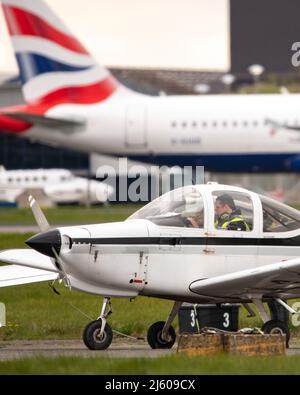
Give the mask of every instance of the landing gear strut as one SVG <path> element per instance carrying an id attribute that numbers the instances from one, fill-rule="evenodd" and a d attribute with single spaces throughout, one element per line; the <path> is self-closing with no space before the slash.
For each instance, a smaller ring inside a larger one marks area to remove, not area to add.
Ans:
<path id="1" fill-rule="evenodd" d="M 171 349 L 176 341 L 176 334 L 174 329 L 171 325 L 175 318 L 182 304 L 181 302 L 175 302 L 175 303 L 166 323 L 162 321 L 154 323 L 149 329 L 147 335 L 147 339 L 148 343 L 152 349 Z"/>
<path id="2" fill-rule="evenodd" d="M 111 328 L 107 323 L 107 319 L 110 314 L 112 314 L 112 306 L 109 298 L 104 298 L 103 304 L 100 317 L 96 320 L 88 324 L 83 333 L 83 340 L 85 345 L 91 350 L 103 350 L 107 349 L 110 345 L 112 341 L 113 335 Z M 108 311 L 106 311 L 108 305 Z"/>
<path id="3" fill-rule="evenodd" d="M 277 299 L 268 303 L 270 311 L 270 317 L 265 310 L 262 302 L 260 299 L 256 299 L 252 301 L 254 302 L 258 310 L 260 316 L 264 323 L 262 327 L 262 331 L 266 334 L 277 334 L 286 335 L 286 346 L 288 349 L 289 345 L 290 333 L 288 326 L 288 312 L 295 313 L 287 304 L 280 299 Z"/>

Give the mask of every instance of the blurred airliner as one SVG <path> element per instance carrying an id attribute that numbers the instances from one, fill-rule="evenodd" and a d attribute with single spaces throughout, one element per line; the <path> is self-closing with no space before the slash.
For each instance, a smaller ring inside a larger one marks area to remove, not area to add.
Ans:
<path id="1" fill-rule="evenodd" d="M 126 156 L 133 159 L 160 165 L 204 165 L 207 171 L 224 172 L 273 172 L 300 171 L 300 118 L 299 111 L 300 95 L 226 95 L 153 97 L 137 93 L 120 84 L 105 68 L 97 64 L 84 47 L 54 14 L 43 0 L 2 0 L 3 9 L 19 67 L 26 105 L 0 109 L 0 130 L 13 133 L 30 140 L 81 151 L 117 156 Z"/>
<path id="2" fill-rule="evenodd" d="M 89 202 L 94 204 L 99 203 L 106 203 L 115 190 L 108 184 L 92 180 L 90 181 L 85 178 L 74 176 L 69 170 L 61 169 L 15 170 L 17 171 L 8 171 L 4 168 L 0 166 L 0 202 L 14 203 L 23 192 L 34 189 L 41 190 L 54 204 L 65 204 L 78 203 L 82 204 Z"/>

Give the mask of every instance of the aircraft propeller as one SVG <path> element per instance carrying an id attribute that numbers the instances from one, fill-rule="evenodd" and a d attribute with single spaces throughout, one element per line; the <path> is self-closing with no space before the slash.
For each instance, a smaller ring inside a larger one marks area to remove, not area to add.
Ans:
<path id="1" fill-rule="evenodd" d="M 65 285 L 70 288 L 70 281 L 64 267 L 65 265 L 63 260 L 59 254 L 61 247 L 62 242 L 60 232 L 57 230 L 51 230 L 50 225 L 40 207 L 34 198 L 30 194 L 29 199 L 29 204 L 32 211 L 34 217 L 39 228 L 41 233 L 33 237 L 26 241 L 26 244 L 30 247 L 41 253 L 50 257 L 52 262 L 57 270 L 58 270 L 60 275 L 60 279 L 64 281 Z"/>

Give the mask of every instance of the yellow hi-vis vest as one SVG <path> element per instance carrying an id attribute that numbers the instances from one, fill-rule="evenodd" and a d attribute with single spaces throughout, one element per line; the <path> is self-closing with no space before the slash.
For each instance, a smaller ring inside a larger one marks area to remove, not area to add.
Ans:
<path id="1" fill-rule="evenodd" d="M 250 231 L 250 227 L 249 226 L 246 222 L 242 217 L 235 217 L 223 223 L 221 227 L 219 229 L 221 229 L 226 230 L 228 227 L 228 225 L 237 222 L 242 222 L 244 223 L 246 228 L 245 231 Z M 215 228 L 218 229 L 218 225 L 218 221 L 215 221 Z"/>

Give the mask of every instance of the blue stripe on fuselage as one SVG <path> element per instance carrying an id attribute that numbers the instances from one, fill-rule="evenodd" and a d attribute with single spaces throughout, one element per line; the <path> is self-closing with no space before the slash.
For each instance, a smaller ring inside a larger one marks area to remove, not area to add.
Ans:
<path id="1" fill-rule="evenodd" d="M 33 78 L 41 74 L 49 73 L 54 72 L 73 72 L 86 70 L 91 67 L 78 67 L 58 62 L 54 60 L 40 55 L 27 53 L 16 53 L 17 61 L 19 66 L 21 79 L 23 84 L 24 84 Z"/>
<path id="2" fill-rule="evenodd" d="M 204 166 L 206 171 L 216 172 L 243 173 L 247 172 L 248 173 L 263 172 L 267 173 L 282 172 L 300 172 L 300 153 L 286 153 L 282 154 L 266 153 L 261 154 L 227 154 L 187 155 L 144 155 L 127 155 L 130 159 L 162 166 L 164 165 L 169 166 Z"/>

